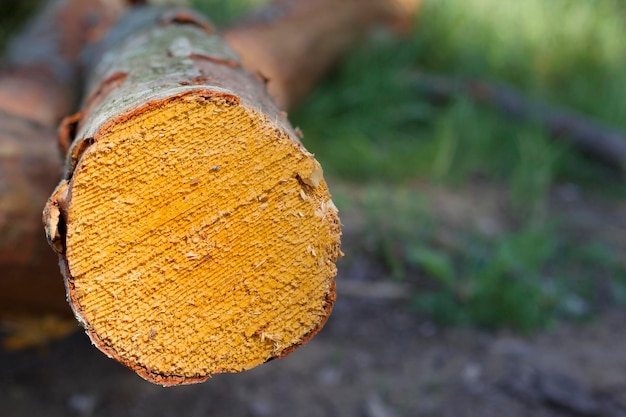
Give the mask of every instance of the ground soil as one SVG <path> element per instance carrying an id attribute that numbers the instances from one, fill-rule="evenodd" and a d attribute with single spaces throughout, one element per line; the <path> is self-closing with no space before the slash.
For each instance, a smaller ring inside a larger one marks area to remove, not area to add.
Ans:
<path id="1" fill-rule="evenodd" d="M 297 417 L 316 416 L 393 417 L 399 416 L 488 417 L 626 416 L 626 308 L 605 311 L 586 324 L 563 322 L 555 329 L 524 336 L 508 331 L 490 332 L 468 328 L 441 329 L 409 308 L 401 288 L 391 284 L 388 291 L 367 291 L 389 283 L 379 265 L 364 255 L 350 257 L 341 263 L 338 279 L 339 297 L 330 321 L 316 338 L 289 356 L 240 374 L 218 375 L 204 384 L 167 388 L 151 385 L 92 347 L 84 334 L 77 332 L 66 339 L 48 344 L 46 348 L 0 353 L 0 417 L 113 416 L 248 416 L 252 417 L 281 416 Z M 588 215 L 595 220 L 614 212 L 612 238 L 617 239 L 615 231 L 624 231 L 623 214 L 614 206 L 586 208 L 583 200 L 576 196 L 574 219 Z M 557 198 L 554 203 L 564 212 L 566 204 Z M 451 207 L 452 196 L 438 196 Z"/>

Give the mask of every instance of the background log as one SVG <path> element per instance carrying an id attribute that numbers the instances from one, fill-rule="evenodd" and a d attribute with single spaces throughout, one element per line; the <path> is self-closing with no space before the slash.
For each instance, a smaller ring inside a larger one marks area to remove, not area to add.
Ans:
<path id="1" fill-rule="evenodd" d="M 412 25 L 421 3 L 417 0 L 278 0 L 225 31 L 224 36 L 229 45 L 242 57 L 242 63 L 250 72 L 258 74 L 267 80 L 268 90 L 276 99 L 280 108 L 290 109 L 307 94 L 318 80 L 369 30 L 377 26 L 387 26 L 400 33 L 407 32 Z"/>
<path id="2" fill-rule="evenodd" d="M 123 1 L 68 0 L 51 2 L 8 46 L 4 67 L 0 73 L 0 317 L 47 314 L 70 316 L 70 311 L 65 300 L 63 284 L 59 277 L 56 257 L 50 254 L 41 226 L 41 210 L 50 191 L 59 180 L 61 173 L 61 161 L 56 143 L 56 130 L 59 120 L 71 111 L 77 91 L 79 71 L 77 63 L 79 54 L 86 43 L 96 41 L 123 9 Z"/>

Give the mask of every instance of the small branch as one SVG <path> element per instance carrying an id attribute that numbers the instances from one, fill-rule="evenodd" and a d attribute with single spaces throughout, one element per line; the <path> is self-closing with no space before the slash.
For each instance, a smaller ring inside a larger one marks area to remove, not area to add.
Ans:
<path id="1" fill-rule="evenodd" d="M 569 143 L 578 150 L 614 168 L 621 170 L 626 169 L 626 136 L 618 130 L 588 119 L 584 115 L 529 100 L 513 88 L 476 79 L 468 79 L 440 76 L 432 76 L 420 74 L 412 85 L 418 93 L 437 105 L 446 105 L 459 96 L 464 96 L 477 104 L 491 107 L 513 120 L 521 122 L 528 122 L 533 121 L 541 125 L 556 139 L 563 140 Z"/>

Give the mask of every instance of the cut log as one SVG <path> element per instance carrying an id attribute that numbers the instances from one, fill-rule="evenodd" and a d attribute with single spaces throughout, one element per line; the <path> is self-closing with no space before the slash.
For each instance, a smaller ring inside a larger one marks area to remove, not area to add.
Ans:
<path id="1" fill-rule="evenodd" d="M 276 0 L 268 7 L 263 8 L 237 25 L 225 31 L 224 36 L 229 45 L 242 57 L 242 63 L 250 72 L 259 74 L 267 80 L 268 90 L 276 99 L 281 109 L 289 109 L 300 101 L 339 58 L 344 55 L 365 32 L 376 26 L 387 26 L 402 34 L 410 28 L 421 4 L 419 0 Z"/>
<path id="2" fill-rule="evenodd" d="M 53 314 L 72 317 L 64 296 L 64 288 L 59 276 L 56 257 L 50 253 L 45 237 L 41 230 L 41 209 L 45 204 L 50 192 L 61 177 L 62 166 L 57 145 L 56 130 L 59 120 L 70 112 L 76 93 L 79 52 L 86 43 L 97 40 L 123 8 L 123 1 L 67 0 L 51 2 L 8 46 L 5 68 L 0 73 L 0 317 L 28 314 L 33 315 Z"/>
<path id="3" fill-rule="evenodd" d="M 190 11 L 141 8 L 129 15 L 113 30 L 100 58 L 95 59 L 83 110 L 65 123 L 70 145 L 64 178 L 48 203 L 44 215 L 49 242 L 59 253 L 71 306 L 96 347 L 131 368 L 147 380 L 164 385 L 200 382 L 217 373 L 242 371 L 288 353 L 311 338 L 326 321 L 335 298 L 335 262 L 339 254 L 340 224 L 319 164 L 301 144 L 297 134 L 273 102 L 259 79 L 242 69 L 237 57 L 204 19 Z"/>
<path id="4" fill-rule="evenodd" d="M 57 183 L 61 170 L 54 137 L 57 122 L 61 116 L 68 114 L 78 85 L 76 57 L 82 45 L 99 38 L 124 7 L 124 0 L 56 1 L 12 43 L 9 62 L 14 70 L 0 74 L 0 107 L 3 111 L 0 128 L 3 132 L 0 141 L 0 185 L 0 268 L 3 272 L 0 281 L 0 313 L 37 315 L 51 313 L 57 314 L 69 312 L 63 296 L 63 284 L 56 278 L 58 273 L 57 260 L 49 251 L 40 232 L 40 213 L 53 183 Z M 313 81 L 324 73 L 348 44 L 333 39 L 356 39 L 365 29 L 364 22 L 368 21 L 370 25 L 389 24 L 402 31 L 412 21 L 418 2 L 414 0 L 369 0 L 364 4 L 377 13 L 364 20 L 363 8 L 354 8 L 354 2 L 349 2 L 354 18 L 337 13 L 333 3 L 328 8 L 325 0 L 305 1 L 279 0 L 245 20 L 251 27 L 247 27 L 243 22 L 226 31 L 226 38 L 231 41 L 251 71 L 270 77 L 270 93 L 274 92 L 284 106 L 295 104 Z M 296 82 L 298 74 L 302 74 L 303 83 Z M 332 56 L 324 58 L 323 51 L 329 51 Z M 318 21 L 331 22 L 316 26 Z M 329 41 L 331 46 L 319 47 Z M 291 41 L 294 36 L 299 37 L 297 42 Z M 311 50 L 317 51 L 312 60 Z M 31 45 L 45 45 L 37 49 Z"/>

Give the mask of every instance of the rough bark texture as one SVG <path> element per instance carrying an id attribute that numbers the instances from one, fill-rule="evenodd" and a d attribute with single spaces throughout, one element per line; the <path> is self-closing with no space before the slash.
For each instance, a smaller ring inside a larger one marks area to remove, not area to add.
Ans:
<path id="1" fill-rule="evenodd" d="M 49 241 L 59 254 L 73 311 L 97 347 L 152 382 L 166 385 L 199 382 L 218 372 L 237 372 L 287 354 L 314 335 L 327 319 L 334 300 L 335 261 L 339 254 L 340 225 L 318 162 L 303 148 L 284 114 L 280 112 L 257 77 L 242 69 L 237 57 L 205 21 L 190 11 L 143 8 L 132 13 L 112 31 L 94 65 L 83 110 L 64 125 L 69 148 L 64 178 L 51 198 L 44 214 Z"/>
<path id="2" fill-rule="evenodd" d="M 69 0 L 51 2 L 8 46 L 5 67 L 0 73 L 0 316 L 51 314 L 71 316 L 65 300 L 63 286 L 59 276 L 56 257 L 51 256 L 45 237 L 41 230 L 41 209 L 61 175 L 61 160 L 56 143 L 56 129 L 59 119 L 70 112 L 76 91 L 78 68 L 77 63 L 79 52 L 86 43 L 97 40 L 124 7 L 121 1 Z"/>
<path id="3" fill-rule="evenodd" d="M 421 2 L 417 0 L 278 0 L 223 33 L 227 42 L 242 58 L 242 63 L 250 72 L 258 74 L 267 80 L 268 90 L 276 99 L 280 108 L 287 109 L 292 107 L 310 91 L 316 82 L 354 43 L 366 31 L 377 25 L 385 25 L 403 33 L 410 28 Z"/>

